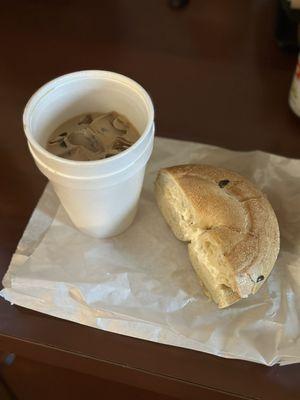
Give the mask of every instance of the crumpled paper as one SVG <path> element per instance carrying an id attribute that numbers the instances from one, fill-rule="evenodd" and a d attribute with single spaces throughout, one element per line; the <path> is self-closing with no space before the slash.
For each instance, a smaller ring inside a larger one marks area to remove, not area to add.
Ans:
<path id="1" fill-rule="evenodd" d="M 269 365 L 277 363 L 284 365 L 300 362 L 300 160 L 290 159 L 258 151 L 246 152 L 237 152 L 207 145 L 160 138 L 156 138 L 153 154 L 148 166 L 137 216 L 132 226 L 124 233 L 114 238 L 101 240 L 86 236 L 75 229 L 57 199 L 50 185 L 47 186 L 34 212 L 12 259 L 0 295 L 12 303 L 58 317 L 101 329 L 130 336 L 205 352 L 228 358 L 242 359 Z M 250 178 L 266 193 L 278 217 L 281 235 L 281 250 L 273 272 L 257 294 L 241 301 L 226 309 L 219 310 L 203 293 L 189 260 L 186 245 L 175 238 L 163 219 L 155 203 L 153 187 L 158 168 L 182 163 L 207 163 L 232 169 Z"/>

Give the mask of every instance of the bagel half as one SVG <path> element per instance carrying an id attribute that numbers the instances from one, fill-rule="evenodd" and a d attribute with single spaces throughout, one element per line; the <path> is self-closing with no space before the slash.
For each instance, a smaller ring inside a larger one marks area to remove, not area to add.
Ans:
<path id="1" fill-rule="evenodd" d="M 250 294 L 256 293 L 270 273 L 278 256 L 280 240 L 278 223 L 274 212 L 267 198 L 247 179 L 232 171 L 207 165 L 181 165 L 160 170 L 155 185 L 155 192 L 158 205 L 166 221 L 178 239 L 187 242 L 191 262 L 204 288 L 205 293 L 221 308 L 229 306 L 242 298 L 246 298 Z"/>

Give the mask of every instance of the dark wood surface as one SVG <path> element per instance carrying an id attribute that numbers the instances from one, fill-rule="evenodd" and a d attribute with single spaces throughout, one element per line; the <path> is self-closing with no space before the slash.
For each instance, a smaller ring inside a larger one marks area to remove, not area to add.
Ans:
<path id="1" fill-rule="evenodd" d="M 277 47 L 274 37 L 276 1 L 266 0 L 211 0 L 191 1 L 186 9 L 172 11 L 163 0 L 133 0 L 79 1 L 75 0 L 29 1 L 6 0 L 0 3 L 0 103 L 1 107 L 0 174 L 2 185 L 0 201 L 0 276 L 4 275 L 13 252 L 46 182 L 37 170 L 26 148 L 21 121 L 23 108 L 28 98 L 40 85 L 61 74 L 82 69 L 107 69 L 125 74 L 139 81 L 152 95 L 156 110 L 157 135 L 209 143 L 239 150 L 259 149 L 295 158 L 300 157 L 300 121 L 290 111 L 286 103 L 297 55 L 282 53 Z M 237 396 L 254 399 L 300 399 L 300 365 L 270 368 L 252 363 L 219 358 L 203 353 L 148 342 L 89 328 L 10 305 L 1 299 L 0 304 L 0 350 L 13 352 L 31 360 L 97 377 L 109 381 L 177 398 L 188 399 L 231 399 Z"/>
<path id="2" fill-rule="evenodd" d="M 3 385 L 0 384 L 0 400 L 12 400 L 13 396 L 22 400 L 36 400 L 85 399 L 116 399 L 121 397 L 124 400 L 134 400 L 138 399 L 147 400 L 172 400 L 173 397 L 157 394 L 152 391 L 142 390 L 128 385 L 101 379 L 92 375 L 77 372 L 73 370 L 64 368 L 59 368 L 43 363 L 17 356 L 12 364 L 2 368 Z"/>

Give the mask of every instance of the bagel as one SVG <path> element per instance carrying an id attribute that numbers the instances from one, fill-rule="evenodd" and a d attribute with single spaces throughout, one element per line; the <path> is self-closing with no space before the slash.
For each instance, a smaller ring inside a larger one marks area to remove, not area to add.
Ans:
<path id="1" fill-rule="evenodd" d="M 232 171 L 212 166 L 195 164 L 176 166 L 160 170 L 155 183 L 155 193 L 157 202 L 163 216 L 177 238 L 182 241 L 187 242 L 190 259 L 194 269 L 206 294 L 221 308 L 227 307 L 239 300 L 257 292 L 269 276 L 278 255 L 280 242 L 278 222 L 271 205 L 263 193 L 259 190 L 246 178 Z"/>

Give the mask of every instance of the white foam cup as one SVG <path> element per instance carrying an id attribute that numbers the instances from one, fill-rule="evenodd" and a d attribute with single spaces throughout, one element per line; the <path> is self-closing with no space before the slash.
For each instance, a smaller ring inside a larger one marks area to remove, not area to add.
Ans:
<path id="1" fill-rule="evenodd" d="M 23 116 L 24 130 L 27 138 L 30 151 L 38 168 L 51 182 L 63 206 L 76 227 L 84 233 L 101 238 L 110 237 L 119 234 L 128 228 L 134 219 L 143 182 L 146 164 L 150 157 L 153 148 L 154 128 L 154 113 L 152 101 L 146 91 L 136 82 L 125 76 L 112 72 L 96 71 L 81 71 L 65 75 L 51 81 L 40 88 L 30 99 L 25 108 Z M 77 115 L 85 113 L 116 111 L 126 116 L 140 132 L 140 139 L 126 150 L 110 158 L 93 161 L 77 161 L 69 160 L 56 156 L 49 152 L 45 148 L 48 137 L 60 124 Z"/>

